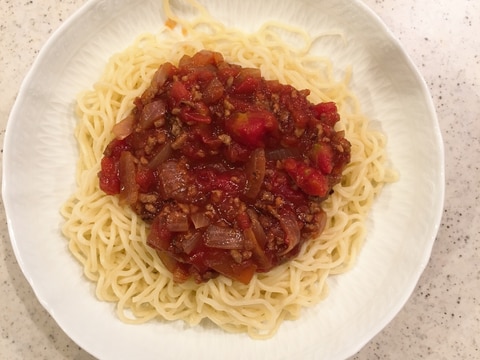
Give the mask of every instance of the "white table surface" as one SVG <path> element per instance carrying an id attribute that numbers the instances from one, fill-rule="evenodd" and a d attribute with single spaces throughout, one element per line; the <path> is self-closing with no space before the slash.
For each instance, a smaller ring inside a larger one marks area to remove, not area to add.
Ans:
<path id="1" fill-rule="evenodd" d="M 480 68 L 480 0 L 364 0 L 383 20 L 400 41 L 426 80 L 436 107 L 445 146 L 446 161 L 446 186 L 444 215 L 429 263 L 409 301 L 392 322 L 351 359 L 480 359 Z M 10 244 L 4 210 L 0 206 L 0 359 L 68 359 L 85 360 L 93 358 L 68 338 L 38 302 L 17 263 Z M 42 46 L 53 32 L 86 1 L 82 0 L 0 0 L 0 144 L 3 144 L 7 119 L 22 81 Z"/>

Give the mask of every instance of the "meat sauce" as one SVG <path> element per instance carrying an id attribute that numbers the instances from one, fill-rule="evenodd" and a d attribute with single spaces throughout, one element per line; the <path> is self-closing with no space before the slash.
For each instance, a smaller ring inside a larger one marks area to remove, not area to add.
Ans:
<path id="1" fill-rule="evenodd" d="M 168 62 L 160 66 L 146 91 L 134 101 L 134 111 L 112 129 L 115 137 L 104 151 L 99 174 L 100 188 L 107 194 L 118 195 L 123 203 L 130 206 L 142 219 L 151 224 L 147 244 L 155 250 L 166 267 L 172 272 L 175 281 L 182 282 L 192 277 L 197 282 L 206 281 L 220 274 L 247 284 L 255 272 L 266 272 L 297 255 L 303 243 L 321 234 L 327 217 L 320 206 L 341 179 L 343 169 L 350 160 L 350 143 L 333 128 L 339 117 L 335 103 L 312 104 L 307 100 L 310 90 L 299 90 L 261 77 L 260 70 L 227 63 L 221 54 L 204 50 L 192 56 L 184 56 L 176 66 Z"/>

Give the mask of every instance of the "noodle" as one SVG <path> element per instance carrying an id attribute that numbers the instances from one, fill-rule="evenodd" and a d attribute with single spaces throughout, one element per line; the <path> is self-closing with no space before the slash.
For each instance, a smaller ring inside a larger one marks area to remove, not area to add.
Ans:
<path id="1" fill-rule="evenodd" d="M 175 15 L 167 0 L 163 4 L 170 23 L 180 25 L 181 29 L 167 27 L 158 34 L 143 34 L 127 49 L 111 58 L 101 78 L 91 90 L 81 93 L 78 98 L 77 114 L 80 120 L 74 134 L 80 146 L 76 180 L 78 188 L 60 210 L 66 220 L 62 231 L 69 240 L 69 250 L 83 266 L 85 276 L 96 284 L 96 295 L 100 300 L 115 302 L 118 317 L 126 323 L 142 323 L 153 319 L 176 320 L 181 319 L 194 326 L 206 318 L 228 332 L 245 332 L 253 338 L 267 338 L 274 335 L 283 320 L 298 318 L 302 307 L 314 305 L 328 295 L 326 280 L 329 275 L 345 272 L 352 266 L 366 235 L 365 220 L 374 200 L 384 184 L 395 180 L 395 174 L 386 167 L 385 137 L 381 133 L 370 130 L 367 119 L 361 115 L 359 103 L 348 89 L 349 72 L 341 82 L 334 79 L 332 63 L 327 59 L 309 55 L 313 40 L 305 31 L 277 23 L 266 23 L 257 33 L 245 34 L 226 27 L 214 19 L 193 0 L 188 3 L 198 14 L 193 19 L 185 20 Z M 185 53 L 190 55 L 204 48 L 222 53 L 226 61 L 260 69 L 263 77 L 290 84 L 299 89 L 311 89 L 311 102 L 335 101 L 342 119 L 337 125 L 351 144 L 351 161 L 344 172 L 344 180 L 334 188 L 335 192 L 323 205 L 328 217 L 326 228 L 319 238 L 306 243 L 297 258 L 266 273 L 257 273 L 247 286 L 222 276 L 198 285 L 192 280 L 176 284 L 154 250 L 145 244 L 149 227 L 128 207 L 121 207 L 116 196 L 107 196 L 99 189 L 97 176 L 103 151 L 112 138 L 111 128 L 132 110 L 134 99 L 143 93 L 160 64 L 168 61 L 175 64 Z M 291 47 L 284 38 L 301 39 L 301 46 Z"/>

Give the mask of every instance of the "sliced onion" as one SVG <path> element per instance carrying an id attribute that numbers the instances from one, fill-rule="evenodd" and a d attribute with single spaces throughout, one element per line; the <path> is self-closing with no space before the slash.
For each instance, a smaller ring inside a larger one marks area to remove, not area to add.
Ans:
<path id="1" fill-rule="evenodd" d="M 190 275 L 186 268 L 184 264 L 178 261 L 174 258 L 170 256 L 170 254 L 164 251 L 157 251 L 158 256 L 164 265 L 172 274 L 174 282 L 179 283 L 183 283 L 188 279 Z"/>
<path id="2" fill-rule="evenodd" d="M 272 265 L 264 250 L 260 245 L 258 241 L 252 228 L 246 228 L 243 232 L 245 239 L 245 248 L 252 251 L 253 256 L 258 264 L 259 264 L 262 271 L 267 271 L 271 269 Z"/>
<path id="3" fill-rule="evenodd" d="M 161 189 L 163 192 L 163 196 L 168 199 L 174 199 L 180 201 L 186 200 L 187 190 L 187 172 L 185 168 L 179 165 L 176 161 L 168 160 L 160 165 L 159 170 L 159 175 L 161 182 Z"/>
<path id="4" fill-rule="evenodd" d="M 205 245 L 209 247 L 223 249 L 243 249 L 244 245 L 244 237 L 241 231 L 233 228 L 220 226 L 216 225 L 210 225 L 207 229 L 205 233 Z"/>
<path id="5" fill-rule="evenodd" d="M 163 216 L 156 216 L 151 224 L 150 231 L 147 237 L 147 245 L 159 251 L 167 249 L 169 247 L 172 234 L 166 230 L 166 218 Z"/>
<path id="6" fill-rule="evenodd" d="M 182 248 L 187 255 L 191 254 L 194 249 L 200 244 L 202 238 L 202 234 L 200 232 L 196 232 L 191 236 L 189 236 L 185 238 L 181 241 L 181 244 Z"/>
<path id="7" fill-rule="evenodd" d="M 136 181 L 136 168 L 134 156 L 128 151 L 122 151 L 119 161 L 119 174 L 121 187 L 120 192 L 120 197 L 122 201 L 129 205 L 135 204 L 138 198 L 138 191 L 139 187 Z"/>
<path id="8" fill-rule="evenodd" d="M 157 254 L 164 265 L 169 271 L 173 273 L 177 267 L 178 261 L 172 257 L 165 251 L 161 250 L 157 250 Z"/>
<path id="9" fill-rule="evenodd" d="M 156 100 L 145 105 L 140 115 L 139 124 L 142 129 L 146 129 L 151 127 L 157 120 L 163 119 L 166 111 L 166 106 L 164 100 Z"/>
<path id="10" fill-rule="evenodd" d="M 117 139 L 121 140 L 125 138 L 133 132 L 135 116 L 131 114 L 116 124 L 114 126 L 112 130 L 113 133 Z"/>
<path id="11" fill-rule="evenodd" d="M 210 224 L 210 219 L 205 213 L 201 212 L 197 212 L 190 215 L 191 220 L 196 230 L 197 229 L 198 229 L 206 227 Z"/>
<path id="12" fill-rule="evenodd" d="M 183 213 L 177 213 L 173 212 L 175 213 L 170 213 L 167 218 L 167 223 L 166 227 L 169 231 L 174 232 L 184 232 L 188 231 L 189 227 L 189 224 L 187 215 Z"/>
<path id="13" fill-rule="evenodd" d="M 282 160 L 291 157 L 296 157 L 298 156 L 298 152 L 293 149 L 287 148 L 279 148 L 277 149 L 271 150 L 266 153 L 266 157 L 270 160 Z"/>
<path id="14" fill-rule="evenodd" d="M 149 86 L 142 95 L 141 98 L 143 104 L 147 104 L 154 98 L 158 91 L 165 83 L 169 76 L 173 75 L 173 65 L 169 62 L 162 64 L 159 68 L 155 73 Z"/>
<path id="15" fill-rule="evenodd" d="M 170 75 L 172 72 L 173 66 L 172 64 L 167 62 L 167 63 L 162 64 L 158 70 L 155 73 L 152 80 L 152 85 L 158 89 L 162 87 L 167 79 Z"/>
<path id="16" fill-rule="evenodd" d="M 160 149 L 157 153 L 150 161 L 147 166 L 151 169 L 155 169 L 157 168 L 163 163 L 170 158 L 172 151 L 171 145 L 170 142 L 166 142 Z"/>
<path id="17" fill-rule="evenodd" d="M 257 148 L 252 152 L 248 161 L 245 168 L 247 179 L 247 183 L 245 189 L 245 196 L 252 199 L 257 197 L 263 183 L 264 178 L 266 169 L 266 163 L 265 152 L 263 148 Z"/>
<path id="18" fill-rule="evenodd" d="M 321 211 L 315 215 L 315 219 L 318 225 L 318 234 L 320 234 L 324 231 L 327 221 L 327 216 L 325 212 L 326 211 Z"/>
<path id="19" fill-rule="evenodd" d="M 287 245 L 287 249 L 283 251 L 280 255 L 286 254 L 292 250 L 300 241 L 301 233 L 295 214 L 292 211 L 284 209 L 279 215 L 280 215 L 278 219 L 281 227 L 285 234 L 285 241 Z"/>
<path id="20" fill-rule="evenodd" d="M 256 241 L 258 244 L 262 249 L 265 247 L 266 243 L 266 235 L 263 226 L 260 224 L 257 213 L 252 209 L 247 209 L 247 214 L 248 214 L 251 221 L 251 228 L 255 236 Z"/>

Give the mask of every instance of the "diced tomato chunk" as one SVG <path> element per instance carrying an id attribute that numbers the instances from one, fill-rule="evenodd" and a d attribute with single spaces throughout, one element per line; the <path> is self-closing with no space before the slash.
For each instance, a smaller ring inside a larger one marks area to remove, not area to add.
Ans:
<path id="1" fill-rule="evenodd" d="M 324 174 L 330 174 L 333 169 L 333 161 L 334 155 L 332 147 L 328 144 L 324 143 L 318 143 L 313 146 L 311 151 L 310 156 L 312 160 L 321 171 Z"/>
<path id="2" fill-rule="evenodd" d="M 269 187 L 273 193 L 280 195 L 287 200 L 293 203 L 302 203 L 305 199 L 306 195 L 302 192 L 295 189 L 291 186 L 291 177 L 286 173 L 282 171 L 276 171 L 270 179 L 269 177 Z"/>
<path id="3" fill-rule="evenodd" d="M 170 96 L 173 101 L 174 99 L 174 106 L 176 106 L 182 101 L 187 101 L 191 100 L 191 94 L 187 89 L 183 83 L 179 81 L 175 81 L 172 85 L 170 92 Z"/>
<path id="4" fill-rule="evenodd" d="M 222 82 L 227 83 L 229 79 L 233 80 L 239 73 L 241 69 L 240 66 L 236 65 L 228 64 L 224 63 L 220 63 L 218 66 L 218 77 Z"/>
<path id="5" fill-rule="evenodd" d="M 247 213 L 246 212 L 242 212 L 237 215 L 236 220 L 240 229 L 244 230 L 251 227 L 251 221 Z"/>
<path id="6" fill-rule="evenodd" d="M 140 188 L 141 192 L 146 192 L 150 191 L 153 186 L 155 186 L 155 180 L 156 182 L 155 174 L 153 170 L 148 168 L 139 168 L 136 174 L 136 181 Z"/>
<path id="7" fill-rule="evenodd" d="M 321 172 L 314 168 L 307 165 L 301 161 L 298 161 L 292 158 L 287 158 L 289 159 L 284 160 L 284 167 L 287 172 L 292 178 L 299 187 L 309 195 L 318 196 L 322 197 L 327 195 L 328 189 L 328 180 Z"/>
<path id="8" fill-rule="evenodd" d="M 326 102 L 324 103 L 320 103 L 312 106 L 312 110 L 316 118 L 320 120 L 321 122 L 333 127 L 340 119 L 340 117 L 337 111 L 337 105 L 333 102 Z"/>
<path id="9" fill-rule="evenodd" d="M 109 195 L 114 195 L 120 193 L 120 178 L 119 178 L 117 162 L 114 158 L 110 157 L 104 157 L 101 161 L 101 170 L 99 174 L 99 183 L 100 189 Z"/>
<path id="10" fill-rule="evenodd" d="M 111 157 L 117 160 L 119 159 L 122 152 L 128 150 L 129 148 L 129 144 L 127 143 L 127 139 L 119 139 L 115 138 L 109 143 L 104 152 L 105 157 Z"/>
<path id="11" fill-rule="evenodd" d="M 241 191 L 243 187 L 244 183 L 244 179 L 242 176 L 242 174 L 237 171 L 229 171 L 221 172 L 205 168 L 207 169 L 198 169 L 196 173 L 196 180 L 200 190 L 205 193 L 208 193 L 217 189 L 220 190 L 229 196 L 234 196 L 238 195 Z M 234 181 L 231 179 L 237 179 Z"/>
<path id="12" fill-rule="evenodd" d="M 234 92 L 237 94 L 252 94 L 258 86 L 260 82 L 260 78 L 254 77 L 247 77 L 237 83 L 235 86 Z"/>
<path id="13" fill-rule="evenodd" d="M 204 90 L 202 100 L 207 104 L 212 104 L 222 99 L 225 89 L 222 83 L 216 78 L 209 82 L 209 83 Z"/>
<path id="14" fill-rule="evenodd" d="M 278 129 L 278 122 L 274 115 L 268 111 L 251 111 L 243 113 L 235 113 L 226 121 L 225 126 L 227 131 L 235 140 L 244 145 L 254 148 L 264 146 L 265 136 L 269 133 L 275 133 Z"/>
<path id="15" fill-rule="evenodd" d="M 192 111 L 186 108 L 182 108 L 180 112 L 179 116 L 183 121 L 188 123 L 191 122 L 210 124 L 211 122 L 211 117 L 207 115 L 204 115 L 194 111 Z"/>

